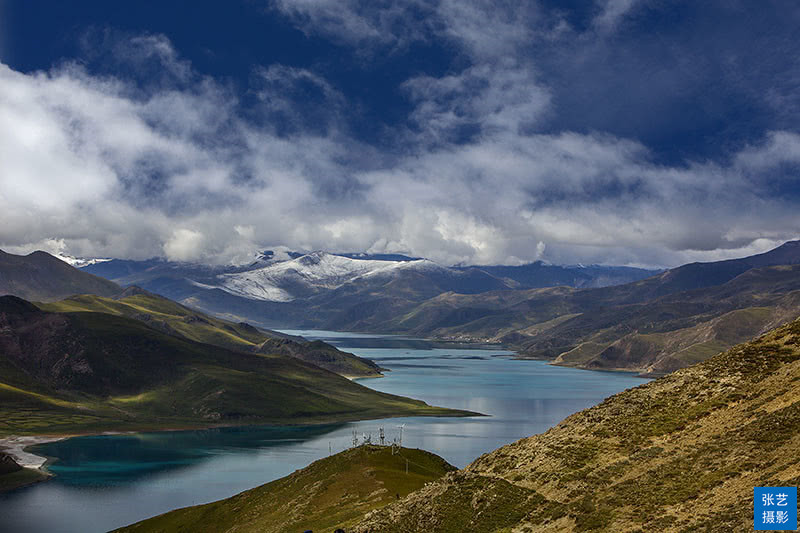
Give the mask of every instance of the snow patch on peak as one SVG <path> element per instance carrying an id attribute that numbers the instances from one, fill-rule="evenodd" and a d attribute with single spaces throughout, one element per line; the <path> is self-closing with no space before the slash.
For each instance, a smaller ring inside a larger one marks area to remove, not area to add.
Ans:
<path id="1" fill-rule="evenodd" d="M 332 290 L 361 277 L 390 274 L 398 270 L 444 268 L 428 260 L 396 261 L 352 258 L 320 251 L 315 251 L 297 258 L 268 264 L 262 267 L 242 272 L 219 275 L 220 288 L 230 293 L 256 300 L 281 301 L 290 301 L 294 299 L 291 290 L 306 290 L 312 292 L 325 289 Z"/>
<path id="2" fill-rule="evenodd" d="M 76 268 L 81 268 L 87 266 L 110 261 L 113 259 L 105 258 L 80 258 L 58 253 L 54 253 L 53 256 L 66 263 Z"/>

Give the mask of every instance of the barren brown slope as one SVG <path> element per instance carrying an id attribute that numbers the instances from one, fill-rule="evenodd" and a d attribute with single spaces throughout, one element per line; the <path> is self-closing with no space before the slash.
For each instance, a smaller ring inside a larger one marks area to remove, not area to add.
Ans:
<path id="1" fill-rule="evenodd" d="M 450 475 L 365 518 L 353 531 L 361 532 L 530 531 L 677 531 L 751 531 L 753 486 L 796 486 L 800 481 L 800 319 L 750 342 L 741 344 L 702 363 L 612 397 L 597 406 L 573 415 L 546 433 L 524 439 L 479 458 L 466 469 Z"/>

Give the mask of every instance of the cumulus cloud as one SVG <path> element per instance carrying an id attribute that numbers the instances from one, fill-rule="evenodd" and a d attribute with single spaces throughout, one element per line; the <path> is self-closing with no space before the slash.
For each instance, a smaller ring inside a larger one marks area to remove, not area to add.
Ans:
<path id="1" fill-rule="evenodd" d="M 164 245 L 164 249 L 167 259 L 175 261 L 188 261 L 197 260 L 202 258 L 205 238 L 203 234 L 197 231 L 183 228 L 174 231 L 171 236 Z"/>
<path id="2" fill-rule="evenodd" d="M 449 40 L 467 58 L 462 68 L 440 76 L 416 75 L 398 87 L 412 106 L 407 123 L 396 127 L 397 146 L 382 148 L 355 139 L 340 121 L 351 105 L 344 93 L 316 70 L 286 65 L 255 66 L 245 98 L 225 84 L 196 72 L 163 35 L 130 37 L 110 48 L 135 71 L 145 65 L 165 73 L 149 85 L 121 76 L 98 76 L 70 63 L 45 72 L 22 73 L 0 64 L 0 246 L 17 252 L 45 247 L 70 255 L 142 258 L 162 256 L 181 261 L 244 262 L 267 246 L 343 251 L 404 252 L 451 264 L 519 263 L 539 259 L 565 263 L 594 262 L 668 266 L 692 260 L 710 260 L 762 251 L 798 234 L 797 195 L 783 194 L 795 183 L 800 159 L 800 135 L 781 128 L 718 159 L 687 159 L 674 164 L 659 162 L 645 142 L 603 131 L 553 131 L 546 126 L 559 96 L 533 60 L 517 52 L 531 39 L 553 39 L 566 23 L 530 8 L 491 9 L 489 3 L 443 2 L 423 5 L 411 2 L 367 9 L 366 3 L 309 1 L 272 4 L 309 32 L 318 32 L 355 45 L 397 46 L 436 35 Z M 632 3 L 610 1 L 603 10 L 620 18 Z M 422 16 L 426 21 L 423 30 L 403 32 Z"/>
<path id="3" fill-rule="evenodd" d="M 458 74 L 437 78 L 429 76 L 416 77 L 405 82 L 404 89 L 410 94 L 411 100 L 417 104 L 411 118 L 420 131 L 426 132 L 425 142 L 450 142 L 467 139 L 477 135 L 489 135 L 503 131 L 519 132 L 535 124 L 548 107 L 550 96 L 547 90 L 536 83 L 535 76 L 531 71 L 514 64 L 514 60 L 506 59 L 493 64 L 478 64 Z"/>

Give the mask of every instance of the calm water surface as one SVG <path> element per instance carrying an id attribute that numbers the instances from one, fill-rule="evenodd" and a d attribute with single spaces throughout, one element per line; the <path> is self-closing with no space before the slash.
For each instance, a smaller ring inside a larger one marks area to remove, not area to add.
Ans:
<path id="1" fill-rule="evenodd" d="M 49 468 L 56 476 L 53 480 L 0 496 L 0 531 L 61 533 L 105 531 L 180 507 L 217 500 L 283 476 L 315 460 L 350 446 L 353 431 L 378 437 L 378 428 L 384 425 L 388 439 L 397 437 L 403 423 L 403 445 L 431 450 L 461 468 L 480 455 L 525 436 L 544 431 L 568 415 L 595 404 L 610 395 L 646 381 L 630 374 L 587 371 L 551 366 L 539 361 L 514 361 L 510 352 L 490 347 L 439 345 L 417 339 L 333 332 L 291 330 L 286 332 L 329 341 L 337 347 L 372 359 L 390 370 L 385 378 L 361 380 L 362 384 L 377 390 L 421 399 L 431 404 L 480 412 L 491 416 L 464 418 L 403 418 L 309 427 L 254 427 L 75 438 L 35 447 L 36 452 L 58 459 Z"/>

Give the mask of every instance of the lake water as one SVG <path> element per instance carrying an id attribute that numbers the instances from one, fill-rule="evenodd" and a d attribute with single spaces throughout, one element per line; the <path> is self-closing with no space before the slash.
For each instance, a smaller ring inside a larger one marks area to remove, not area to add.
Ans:
<path id="1" fill-rule="evenodd" d="M 482 454 L 526 436 L 545 431 L 570 414 L 598 403 L 608 396 L 646 381 L 631 374 L 587 371 L 551 366 L 543 362 L 511 360 L 511 352 L 484 346 L 437 345 L 427 341 L 386 336 L 295 330 L 286 332 L 326 340 L 340 348 L 373 359 L 389 371 L 385 378 L 361 380 L 362 384 L 381 391 L 417 398 L 432 404 L 484 413 L 491 416 L 463 418 L 402 418 L 308 427 L 253 427 L 74 438 L 35 447 L 35 452 L 59 459 L 48 468 L 57 476 L 49 481 L 0 496 L 0 531 L 60 533 L 105 531 L 177 508 L 217 500 L 279 478 L 320 458 L 350 446 L 353 430 L 377 439 L 379 426 L 384 426 L 388 440 L 399 437 L 399 425 L 403 424 L 403 446 L 428 449 L 461 468 Z"/>

